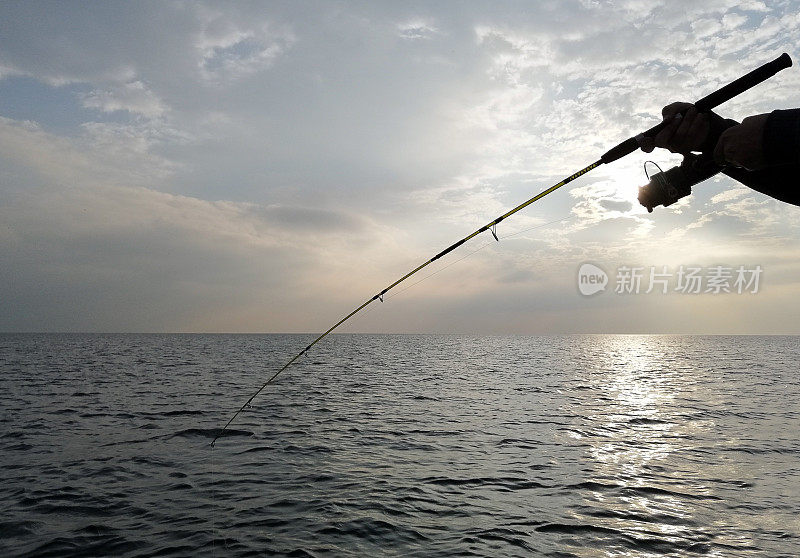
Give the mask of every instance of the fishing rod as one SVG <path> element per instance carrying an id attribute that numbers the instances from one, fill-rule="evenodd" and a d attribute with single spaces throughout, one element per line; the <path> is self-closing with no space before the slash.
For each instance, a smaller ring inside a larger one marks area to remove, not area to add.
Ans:
<path id="1" fill-rule="evenodd" d="M 609 164 L 637 150 L 644 138 L 651 138 L 657 135 L 669 122 L 663 121 L 644 132 L 625 140 L 603 154 L 601 158 L 536 195 L 449 246 L 395 281 L 360 305 L 321 334 L 265 381 L 233 415 L 212 441 L 211 446 L 222 436 L 230 425 L 270 383 L 319 342 L 345 322 L 376 300 L 383 302 L 386 293 L 410 277 L 480 234 L 489 230 L 495 240 L 499 241 L 495 227 L 504 220 L 565 185 L 584 175 L 603 164 Z M 694 105 L 698 112 L 706 112 L 727 101 L 773 76 L 778 72 L 793 65 L 789 54 L 784 53 L 778 58 L 759 67 L 697 101 Z"/>

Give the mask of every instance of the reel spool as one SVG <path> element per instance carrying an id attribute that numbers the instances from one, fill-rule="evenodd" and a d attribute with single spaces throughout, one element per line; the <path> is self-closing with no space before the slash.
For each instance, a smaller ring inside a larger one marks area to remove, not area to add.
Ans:
<path id="1" fill-rule="evenodd" d="M 659 165 L 652 161 L 645 162 L 644 167 L 645 173 L 649 183 L 639 188 L 638 200 L 650 213 L 657 205 L 669 206 L 691 193 L 692 186 L 709 178 L 723 170 L 706 157 L 690 154 L 685 156 L 681 165 L 663 171 Z M 651 176 L 648 171 L 647 163 L 654 165 L 659 171 Z"/>

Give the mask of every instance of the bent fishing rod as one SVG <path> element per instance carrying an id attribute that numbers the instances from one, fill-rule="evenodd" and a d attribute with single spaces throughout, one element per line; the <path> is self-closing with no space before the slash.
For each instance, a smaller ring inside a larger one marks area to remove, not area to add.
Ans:
<path id="1" fill-rule="evenodd" d="M 603 164 L 609 164 L 635 151 L 640 147 L 642 139 L 655 137 L 669 122 L 663 121 L 640 134 L 630 137 L 603 154 L 601 158 L 520 204 L 449 246 L 395 281 L 360 305 L 321 334 L 265 381 L 233 415 L 212 441 L 211 446 L 215 446 L 216 440 L 223 436 L 230 425 L 251 403 L 259 394 L 283 372 L 329 334 L 373 302 L 377 300 L 383 301 L 387 292 L 426 267 L 482 233 L 489 231 L 495 239 L 499 241 L 495 227 L 504 220 L 565 185 L 584 175 Z M 694 105 L 698 112 L 707 112 L 714 108 L 773 76 L 778 72 L 793 65 L 789 55 L 785 53 L 774 60 L 761 66 L 697 101 Z"/>

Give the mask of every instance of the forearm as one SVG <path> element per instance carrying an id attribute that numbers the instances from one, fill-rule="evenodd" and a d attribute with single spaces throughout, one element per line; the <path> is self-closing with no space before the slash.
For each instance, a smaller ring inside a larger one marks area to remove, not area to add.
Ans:
<path id="1" fill-rule="evenodd" d="M 760 170 L 750 171 L 741 168 L 727 167 L 723 173 L 758 191 L 782 201 L 800 206 L 800 109 L 773 111 L 766 119 L 762 141 L 763 151 L 766 167 Z"/>
<path id="2" fill-rule="evenodd" d="M 789 110 L 774 110 L 767 119 L 765 126 L 763 140 L 763 149 L 768 166 L 775 166 L 791 164 L 800 165 L 800 109 L 791 109 Z"/>
<path id="3" fill-rule="evenodd" d="M 800 206 L 800 109 L 778 110 L 768 114 L 755 115 L 744 119 L 742 123 L 726 119 L 710 111 L 703 114 L 695 112 L 685 103 L 674 103 L 664 108 L 664 119 L 668 123 L 656 137 L 642 143 L 642 150 L 649 152 L 655 147 L 663 147 L 686 156 L 679 172 L 686 183 L 692 185 L 720 172 L 757 191 L 785 202 Z M 649 209 L 660 202 L 660 197 L 645 189 L 638 199 Z M 685 111 L 686 117 L 679 117 L 680 111 Z"/>
<path id="4" fill-rule="evenodd" d="M 748 171 L 744 169 L 729 167 L 722 171 L 726 175 L 757 191 L 784 202 L 800 206 L 800 165 L 792 164 L 769 167 L 756 171 Z"/>

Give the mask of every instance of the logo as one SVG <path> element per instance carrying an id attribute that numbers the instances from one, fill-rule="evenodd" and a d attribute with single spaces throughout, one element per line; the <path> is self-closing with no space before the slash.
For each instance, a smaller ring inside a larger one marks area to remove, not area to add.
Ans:
<path id="1" fill-rule="evenodd" d="M 578 270 L 578 288 L 581 294 L 585 296 L 591 296 L 599 292 L 604 291 L 609 281 L 608 276 L 604 270 L 594 264 L 588 263 L 583 263 Z"/>
<path id="2" fill-rule="evenodd" d="M 671 293 L 699 295 L 704 294 L 756 294 L 760 292 L 762 277 L 764 270 L 761 265 L 715 265 L 706 267 L 689 265 L 680 265 L 671 269 L 667 266 L 633 266 L 623 265 L 617 267 L 614 279 L 613 291 L 616 295 L 661 294 L 665 295 Z M 585 296 L 592 296 L 607 289 L 610 282 L 609 275 L 600 267 L 591 263 L 584 263 L 579 266 L 577 277 L 579 293 Z"/>

